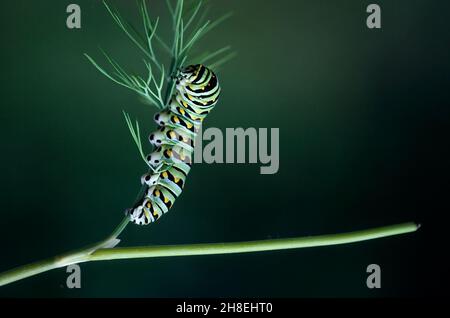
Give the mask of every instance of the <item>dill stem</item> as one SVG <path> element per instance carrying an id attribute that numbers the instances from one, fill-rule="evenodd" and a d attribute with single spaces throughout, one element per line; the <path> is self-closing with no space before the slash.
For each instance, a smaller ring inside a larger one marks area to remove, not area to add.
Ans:
<path id="1" fill-rule="evenodd" d="M 124 219 L 111 236 L 104 241 L 85 248 L 41 261 L 18 267 L 0 274 L 0 287 L 7 284 L 44 272 L 73 264 L 94 261 L 140 258 L 184 256 L 223 254 L 257 252 L 327 246 L 352 243 L 414 232 L 421 226 L 415 223 L 411 222 L 344 233 L 302 237 L 241 242 L 192 244 L 131 247 L 113 248 L 99 248 L 117 237 L 129 221 Z"/>

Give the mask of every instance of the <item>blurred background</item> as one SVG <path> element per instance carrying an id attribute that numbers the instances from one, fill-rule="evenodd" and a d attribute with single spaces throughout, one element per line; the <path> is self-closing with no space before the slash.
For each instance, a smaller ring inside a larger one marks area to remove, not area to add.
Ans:
<path id="1" fill-rule="evenodd" d="M 67 289 L 65 269 L 55 270 L 0 288 L 0 297 L 395 297 L 439 295 L 445 268 L 440 258 L 447 251 L 438 245 L 445 238 L 437 223 L 443 224 L 447 157 L 448 97 L 449 79 L 447 13 L 450 3 L 424 1 L 376 1 L 382 8 L 382 30 L 371 30 L 366 27 L 366 7 L 373 1 L 211 0 L 211 19 L 233 10 L 234 16 L 212 31 L 197 46 L 198 53 L 230 44 L 239 55 L 218 72 L 223 90 L 221 100 L 206 122 L 205 127 L 280 128 L 280 170 L 274 175 L 259 175 L 259 164 L 196 164 L 190 173 L 185 190 L 169 214 L 150 227 L 129 226 L 122 235 L 122 246 L 239 241 L 336 233 L 410 221 L 424 224 L 418 233 L 348 245 L 262 253 L 112 261 L 82 264 L 82 289 Z M 152 117 L 157 108 L 142 104 L 134 93 L 111 82 L 94 69 L 82 54 L 86 52 L 103 64 L 100 46 L 130 70 L 143 73 L 142 55 L 112 21 L 101 1 L 80 0 L 82 29 L 66 28 L 66 8 L 72 1 L 14 1 L 4 2 L 0 20 L 2 33 L 0 133 L 2 178 L 1 187 L 0 271 L 86 245 L 107 236 L 119 222 L 140 188 L 139 178 L 146 169 L 127 130 L 122 110 L 139 119 L 144 137 L 155 128 Z M 366 287 L 366 267 L 373 263 L 381 265 L 382 289 L 371 290 Z M 141 21 L 135 1 L 112 1 L 126 18 L 139 25 Z M 149 1 L 152 16 L 161 15 L 161 26 L 167 36 L 170 27 L 163 1 Z"/>

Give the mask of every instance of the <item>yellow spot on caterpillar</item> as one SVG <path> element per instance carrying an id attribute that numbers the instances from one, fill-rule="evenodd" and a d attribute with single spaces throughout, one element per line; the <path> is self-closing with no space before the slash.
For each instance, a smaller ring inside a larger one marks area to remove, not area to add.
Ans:
<path id="1" fill-rule="evenodd" d="M 176 137 L 176 136 L 175 132 L 171 131 L 169 134 L 172 139 Z"/>
<path id="2" fill-rule="evenodd" d="M 187 122 L 186 125 L 187 123 L 187 128 L 189 128 L 190 129 L 193 125 L 192 124 Z"/>
<path id="3" fill-rule="evenodd" d="M 164 199 L 164 203 L 168 203 L 169 201 L 169 200 L 166 196 Z"/>
<path id="4" fill-rule="evenodd" d="M 179 183 L 180 179 L 180 178 L 175 177 L 174 179 L 175 183 Z"/>
<path id="5" fill-rule="evenodd" d="M 159 190 L 155 190 L 154 195 L 157 195 L 155 196 L 159 197 L 161 193 L 160 192 Z"/>
<path id="6" fill-rule="evenodd" d="M 168 178 L 168 174 L 165 170 L 162 174 L 163 178 Z"/>

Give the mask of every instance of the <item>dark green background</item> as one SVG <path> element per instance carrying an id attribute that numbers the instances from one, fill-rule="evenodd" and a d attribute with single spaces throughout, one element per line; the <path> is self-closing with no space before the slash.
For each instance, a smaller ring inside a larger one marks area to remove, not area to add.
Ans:
<path id="1" fill-rule="evenodd" d="M 166 244 L 236 241 L 342 232 L 413 220 L 424 223 L 419 233 L 350 245 L 252 254 L 129 260 L 82 264 L 82 289 L 72 291 L 64 286 L 67 275 L 62 268 L 0 288 L 2 297 L 163 297 L 212 296 L 362 297 L 438 295 L 445 267 L 438 258 L 447 251 L 436 246 L 442 239 L 432 220 L 442 221 L 445 210 L 440 204 L 447 147 L 449 68 L 446 17 L 450 6 L 442 1 L 376 1 L 382 8 L 382 30 L 369 30 L 365 25 L 367 1 L 306 1 L 214 0 L 211 17 L 233 10 L 235 16 L 208 35 L 196 49 L 200 51 L 231 44 L 239 55 L 219 72 L 223 93 L 219 104 L 206 121 L 206 127 L 280 127 L 280 169 L 276 175 L 259 175 L 259 165 L 196 165 L 190 175 L 184 193 L 170 213 L 150 227 L 129 226 L 123 234 L 123 245 Z M 122 218 L 122 211 L 132 203 L 139 188 L 139 179 L 145 169 L 125 125 L 121 109 L 140 119 L 144 137 L 155 128 L 151 118 L 155 108 L 141 104 L 133 93 L 103 78 L 82 55 L 86 51 L 101 61 L 99 44 L 130 69 L 142 71 L 141 55 L 114 24 L 99 1 L 75 0 L 82 8 L 82 30 L 68 30 L 65 25 L 67 1 L 18 1 L 4 2 L 1 12 L 1 166 L 0 271 L 91 243 L 107 235 Z M 382 267 L 382 289 L 366 289 L 366 267 L 373 262 Z M 124 16 L 140 23 L 134 1 L 115 1 Z M 151 12 L 163 13 L 163 1 L 150 1 Z"/>

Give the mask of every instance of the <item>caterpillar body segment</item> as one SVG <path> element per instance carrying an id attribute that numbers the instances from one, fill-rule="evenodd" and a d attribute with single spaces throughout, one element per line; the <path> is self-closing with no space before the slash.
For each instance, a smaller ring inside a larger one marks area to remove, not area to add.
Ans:
<path id="1" fill-rule="evenodd" d="M 176 88 L 174 93 L 165 109 L 155 114 L 154 119 L 159 128 L 149 135 L 149 140 L 155 150 L 146 157 L 148 164 L 154 171 L 143 175 L 140 182 L 147 186 L 144 196 L 132 209 L 126 210 L 132 222 L 141 225 L 147 225 L 157 220 L 171 209 L 177 197 L 181 195 L 188 174 L 191 168 L 194 148 L 194 141 L 204 119 L 215 106 L 219 97 L 221 89 L 217 77 L 210 69 L 203 65 L 199 64 L 185 67 L 176 80 Z"/>
<path id="2" fill-rule="evenodd" d="M 152 145 L 156 147 L 159 147 L 163 145 L 169 145 L 182 147 L 188 151 L 193 152 L 193 148 L 194 146 L 192 138 L 186 136 L 183 132 L 176 128 L 165 127 L 161 127 L 161 128 L 153 133 L 149 135 L 149 140 Z"/>

